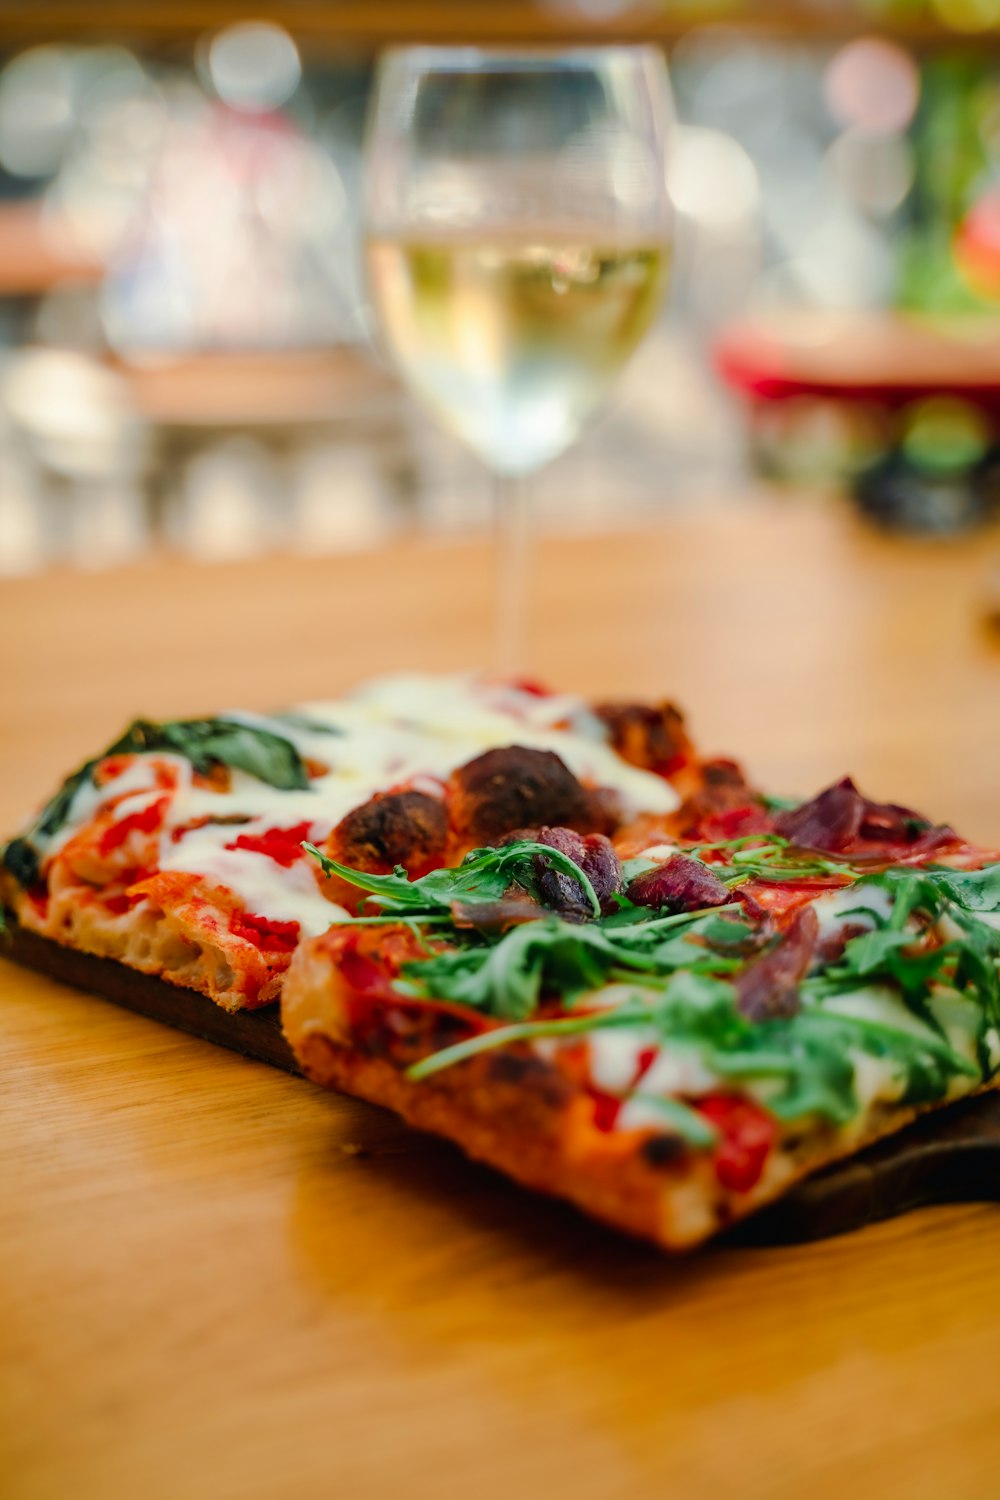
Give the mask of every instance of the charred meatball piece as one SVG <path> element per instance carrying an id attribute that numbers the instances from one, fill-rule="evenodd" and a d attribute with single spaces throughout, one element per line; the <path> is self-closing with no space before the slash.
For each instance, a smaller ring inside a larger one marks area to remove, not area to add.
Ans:
<path id="1" fill-rule="evenodd" d="M 401 864 L 414 879 L 445 863 L 447 835 L 447 815 L 443 800 L 417 791 L 410 790 L 377 795 L 347 814 L 332 832 L 325 846 L 326 853 L 340 863 L 370 873 L 388 873 Z M 354 909 L 364 894 L 337 878 L 320 875 L 321 890 L 334 901 Z"/>
<path id="2" fill-rule="evenodd" d="M 560 825 L 584 832 L 608 830 L 609 812 L 605 801 L 582 785 L 555 752 L 512 745 L 485 752 L 454 772 L 448 784 L 448 799 L 454 852 L 463 852 L 476 846 L 496 844 L 512 831 L 526 827 Z"/>
<path id="3" fill-rule="evenodd" d="M 673 776 L 685 766 L 694 752 L 681 712 L 672 704 L 667 702 L 657 705 L 610 703 L 596 705 L 594 713 L 608 727 L 612 747 L 629 763 L 665 776 Z"/>

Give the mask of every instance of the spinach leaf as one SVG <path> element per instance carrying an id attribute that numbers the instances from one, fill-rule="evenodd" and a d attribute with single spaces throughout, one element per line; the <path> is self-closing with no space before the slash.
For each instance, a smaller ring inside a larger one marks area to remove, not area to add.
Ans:
<path id="1" fill-rule="evenodd" d="M 277 721 L 293 729 L 312 734 L 342 737 L 344 732 L 339 726 L 311 718 L 306 715 L 290 709 L 270 716 Z"/>
<path id="2" fill-rule="evenodd" d="M 217 762 L 240 771 L 281 790 L 308 790 L 310 783 L 306 768 L 296 747 L 285 737 L 264 727 L 220 718 L 158 723 L 137 719 L 105 754 L 168 752 L 184 756 L 200 773 L 207 774 Z"/>

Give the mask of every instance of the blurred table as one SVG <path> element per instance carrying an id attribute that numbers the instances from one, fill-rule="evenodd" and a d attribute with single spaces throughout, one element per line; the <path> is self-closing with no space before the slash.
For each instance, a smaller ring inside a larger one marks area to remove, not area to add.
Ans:
<path id="1" fill-rule="evenodd" d="M 257 353 L 206 353 L 174 358 L 166 356 L 131 362 L 116 361 L 114 367 L 124 376 L 137 412 L 154 426 L 191 429 L 298 427 L 303 424 L 324 422 L 376 402 L 399 389 L 396 380 L 360 347 L 344 346 L 313 351 L 269 351 Z"/>
<path id="2" fill-rule="evenodd" d="M 996 1488 L 999 1211 L 982 1205 L 929 1211 L 837 1241 L 777 1251 L 718 1248 L 676 1263 L 521 1191 L 371 1108 L 320 1091 L 3 964 L 0 1154 L 0 1462 L 5 1500 L 314 1497 L 508 1500 L 512 1494 L 556 1500 L 840 1500 L 845 1495 L 980 1500 Z M 776 787 L 807 792 L 849 768 L 872 795 L 898 798 L 1000 843 L 1000 656 L 976 618 L 995 538 L 934 546 L 870 538 L 837 510 L 748 507 L 632 534 L 545 542 L 536 565 L 536 672 L 598 694 L 675 693 L 707 749 L 743 751 L 754 772 Z M 0 826 L 7 826 L 135 711 L 161 716 L 334 693 L 366 673 L 406 665 L 458 668 L 486 655 L 489 559 L 481 546 L 412 545 L 338 561 L 273 560 L 221 567 L 155 563 L 135 570 L 4 583 L 0 613 L 7 649 L 0 743 Z"/>

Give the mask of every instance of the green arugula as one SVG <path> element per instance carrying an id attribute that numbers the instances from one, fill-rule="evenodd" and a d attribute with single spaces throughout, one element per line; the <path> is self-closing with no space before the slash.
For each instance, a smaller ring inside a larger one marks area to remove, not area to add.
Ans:
<path id="1" fill-rule="evenodd" d="M 454 902 L 490 902 L 500 899 L 514 885 L 535 896 L 538 892 L 538 877 L 535 865 L 536 858 L 544 859 L 546 866 L 572 878 L 581 888 L 595 917 L 600 915 L 600 902 L 587 875 L 573 860 L 558 850 L 532 840 L 518 840 L 501 847 L 472 850 L 458 866 L 438 869 L 412 882 L 403 867 L 398 865 L 392 875 L 367 874 L 336 862 L 312 844 L 305 844 L 306 851 L 318 860 L 326 875 L 335 875 L 368 894 L 370 900 L 388 915 L 434 913 L 449 909 Z"/>
<path id="2" fill-rule="evenodd" d="M 777 834 L 757 833 L 734 839 L 699 845 L 683 851 L 687 856 L 700 859 L 707 852 L 726 851 L 730 857 L 727 866 L 712 862 L 707 866 L 725 883 L 736 884 L 750 877 L 775 882 L 813 879 L 831 875 L 859 878 L 860 873 L 845 862 L 797 849 L 787 838 Z"/>
<path id="3" fill-rule="evenodd" d="M 493 940 L 449 934 L 450 948 L 405 966 L 404 992 L 464 1003 L 505 1023 L 421 1060 L 408 1071 L 415 1080 L 499 1047 L 540 1038 L 580 1035 L 623 1026 L 652 1026 L 663 1043 L 696 1047 L 706 1067 L 724 1082 L 753 1082 L 772 1113 L 786 1121 L 815 1116 L 841 1126 L 857 1114 L 853 1057 L 858 1051 L 883 1061 L 898 1075 L 901 1103 L 921 1104 L 945 1097 L 955 1077 L 977 1080 L 994 1072 L 985 1032 L 1000 1023 L 1000 932 L 980 917 L 1000 908 L 1000 865 L 970 874 L 941 869 L 892 870 L 858 879 L 858 908 L 875 926 L 848 942 L 837 962 L 825 964 L 802 984 L 803 1009 L 795 1016 L 754 1023 L 739 1012 L 731 979 L 743 960 L 733 956 L 754 930 L 720 911 L 661 918 L 633 907 L 624 898 L 617 913 L 580 928 L 554 916 Z M 849 1013 L 836 1009 L 837 998 L 872 984 L 887 986 L 904 1001 L 919 1027 Z M 977 1066 L 953 1047 L 939 1018 L 940 996 L 957 994 L 977 1026 Z M 638 986 L 620 1003 L 586 1010 L 588 996 L 606 984 L 630 982 Z M 864 897 L 866 887 L 888 889 L 893 901 L 888 917 Z M 558 996 L 564 1014 L 531 1018 L 546 995 Z M 930 930 L 945 915 L 962 935 L 942 942 Z M 750 849 L 750 840 L 730 843 Z"/>
<path id="4" fill-rule="evenodd" d="M 66 823 L 73 801 L 82 788 L 92 782 L 94 771 L 101 761 L 113 755 L 167 752 L 187 758 L 199 773 L 208 774 L 218 763 L 239 770 L 281 790 L 308 790 L 310 783 L 303 760 L 290 740 L 264 727 L 221 718 L 160 722 L 137 719 L 101 755 L 86 762 L 66 779 L 35 821 L 28 833 L 7 843 L 3 853 L 3 865 L 24 888 L 39 880 L 41 858 L 37 845 L 58 832 Z"/>
<path id="5" fill-rule="evenodd" d="M 627 929 L 596 923 L 581 927 L 553 916 L 510 929 L 493 944 L 457 947 L 406 964 L 403 970 L 409 993 L 464 1004 L 502 1019 L 521 1020 L 535 1012 L 544 993 L 558 993 L 562 1004 L 571 1009 L 576 999 L 609 983 L 647 978 L 655 985 L 681 966 L 699 973 L 729 970 L 734 961 L 688 940 L 705 934 L 706 927 L 742 926 L 722 922 L 713 914 L 685 914 L 638 923 Z"/>

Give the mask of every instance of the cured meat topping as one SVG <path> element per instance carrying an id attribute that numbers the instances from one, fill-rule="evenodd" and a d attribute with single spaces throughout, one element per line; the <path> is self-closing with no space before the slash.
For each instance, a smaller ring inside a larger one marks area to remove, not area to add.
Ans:
<path id="1" fill-rule="evenodd" d="M 899 805 L 874 803 L 862 795 L 850 777 L 844 777 L 808 801 L 793 809 L 780 813 L 775 820 L 776 831 L 802 847 L 833 853 L 841 853 L 873 844 L 882 845 L 929 848 L 955 840 L 956 836 L 949 827 L 934 825 L 920 814 Z"/>
<path id="2" fill-rule="evenodd" d="M 777 944 L 753 960 L 737 974 L 734 981 L 737 997 L 737 1008 L 749 1019 L 755 1021 L 786 1018 L 796 1014 L 800 1008 L 799 984 L 810 968 L 819 941 L 819 924 L 815 910 L 810 906 L 804 906 L 795 913 Z"/>
<path id="3" fill-rule="evenodd" d="M 521 835 L 561 852 L 576 863 L 590 880 L 603 912 L 613 910 L 613 897 L 622 887 L 621 867 L 610 841 L 602 834 L 581 835 L 565 827 L 543 827 Z M 594 915 L 582 887 L 568 874 L 550 868 L 543 855 L 536 855 L 534 861 L 542 897 L 546 904 L 565 916 L 585 918 Z"/>
<path id="4" fill-rule="evenodd" d="M 728 886 L 700 861 L 682 854 L 677 854 L 658 866 L 641 874 L 630 882 L 626 894 L 635 905 L 666 910 L 677 913 L 722 905 L 732 900 Z"/>

